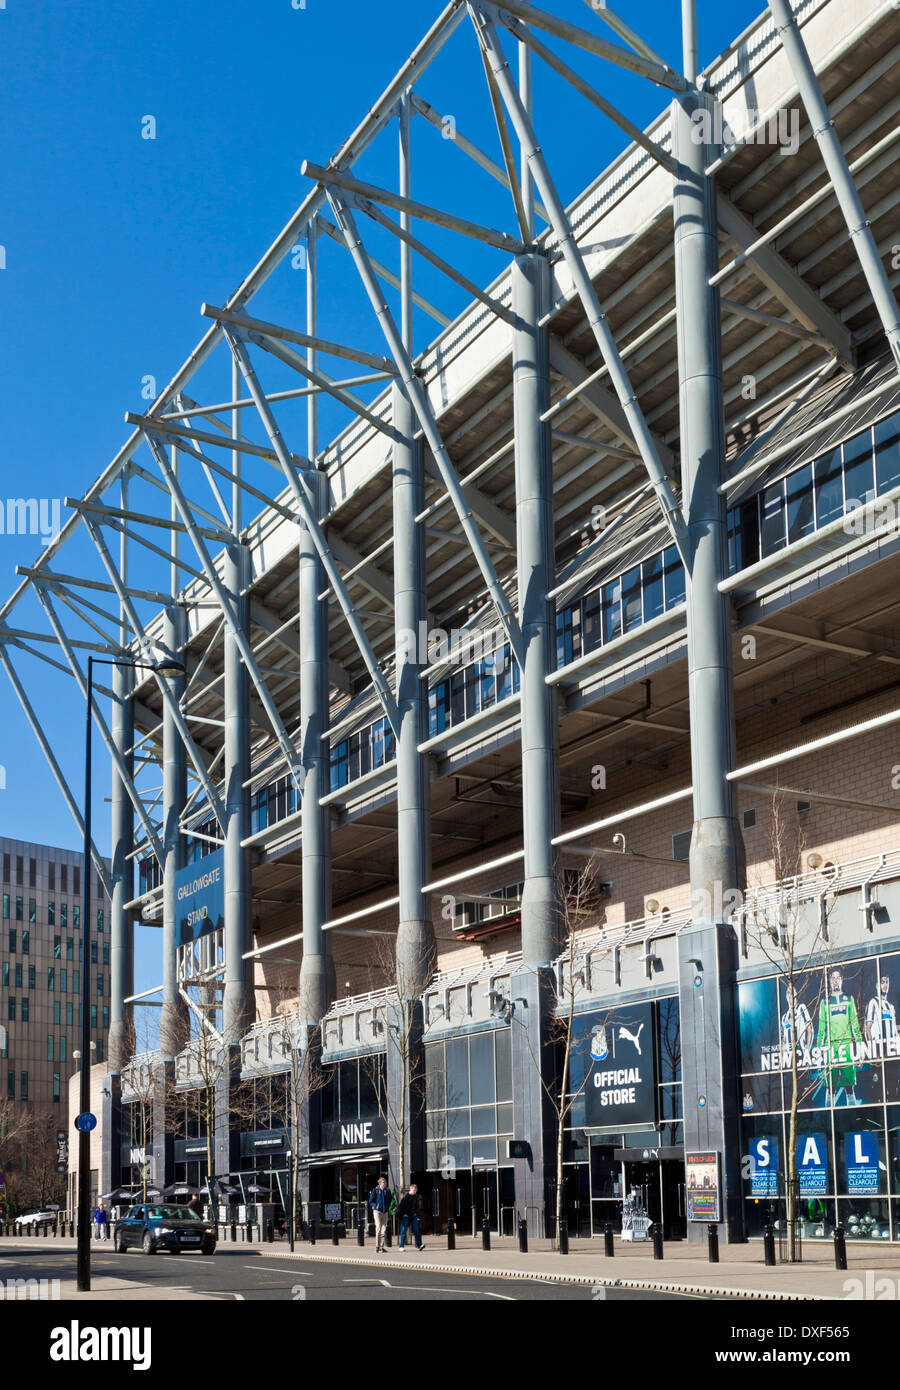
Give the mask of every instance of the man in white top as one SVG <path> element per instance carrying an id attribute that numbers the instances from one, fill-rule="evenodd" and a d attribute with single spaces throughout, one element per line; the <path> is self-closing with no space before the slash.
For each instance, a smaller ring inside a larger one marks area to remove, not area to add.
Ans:
<path id="1" fill-rule="evenodd" d="M 865 1022 L 865 1038 L 868 1043 L 878 1042 L 883 1044 L 889 1040 L 897 1038 L 896 1007 L 887 999 L 891 981 L 887 975 L 882 975 L 879 984 L 879 993 L 869 1001 L 866 1011 Z"/>

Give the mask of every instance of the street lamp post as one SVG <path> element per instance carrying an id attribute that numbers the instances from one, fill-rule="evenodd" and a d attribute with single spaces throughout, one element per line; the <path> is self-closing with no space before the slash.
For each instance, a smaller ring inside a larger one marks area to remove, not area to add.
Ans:
<path id="1" fill-rule="evenodd" d="M 91 1052 L 90 987 L 90 920 L 92 859 L 91 854 L 91 821 L 92 799 L 91 776 L 93 695 L 92 690 L 94 664 L 182 673 L 185 669 L 183 663 L 172 658 L 153 663 L 126 660 L 89 657 L 87 668 L 85 743 L 85 780 L 83 821 L 84 831 L 81 920 L 82 959 L 81 1002 L 80 1117 L 86 1117 L 90 1111 L 90 1058 Z M 77 1290 L 89 1292 L 91 1275 L 90 1234 L 90 1130 L 83 1127 L 79 1124 L 78 1172 L 77 1275 Z"/>

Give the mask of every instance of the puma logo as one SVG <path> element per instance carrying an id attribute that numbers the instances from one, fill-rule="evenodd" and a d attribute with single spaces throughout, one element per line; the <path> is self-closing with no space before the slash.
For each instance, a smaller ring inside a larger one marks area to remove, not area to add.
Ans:
<path id="1" fill-rule="evenodd" d="M 642 1055 L 640 1043 L 640 1034 L 644 1026 L 643 1021 L 638 1025 L 636 1033 L 632 1033 L 628 1028 L 621 1026 L 618 1031 L 619 1040 L 627 1040 L 633 1043 L 639 1056 Z"/>

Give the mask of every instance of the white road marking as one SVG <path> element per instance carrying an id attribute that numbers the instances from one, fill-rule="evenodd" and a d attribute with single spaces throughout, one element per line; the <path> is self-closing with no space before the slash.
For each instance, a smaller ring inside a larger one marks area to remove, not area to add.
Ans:
<path id="1" fill-rule="evenodd" d="M 295 1277 L 295 1271 L 287 1271 L 283 1268 L 260 1266 L 243 1266 L 243 1268 L 253 1270 L 266 1270 L 270 1272 L 276 1272 L 287 1277 L 288 1273 L 292 1279 Z M 313 1273 L 300 1273 L 299 1277 L 305 1277 L 314 1278 Z"/>

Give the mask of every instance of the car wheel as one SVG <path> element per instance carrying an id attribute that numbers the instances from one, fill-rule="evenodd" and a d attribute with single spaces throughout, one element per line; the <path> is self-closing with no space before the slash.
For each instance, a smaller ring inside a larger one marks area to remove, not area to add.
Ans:
<path id="1" fill-rule="evenodd" d="M 216 1249 L 216 1243 L 213 1241 L 204 1243 L 201 1247 L 201 1253 L 208 1256 L 214 1254 Z"/>
<path id="2" fill-rule="evenodd" d="M 156 1245 L 150 1231 L 145 1231 L 142 1242 L 142 1249 L 145 1254 L 152 1254 L 156 1253 Z"/>
<path id="3" fill-rule="evenodd" d="M 125 1253 L 127 1249 L 123 1233 L 117 1232 L 115 1237 L 114 1248 L 117 1253 Z"/>

